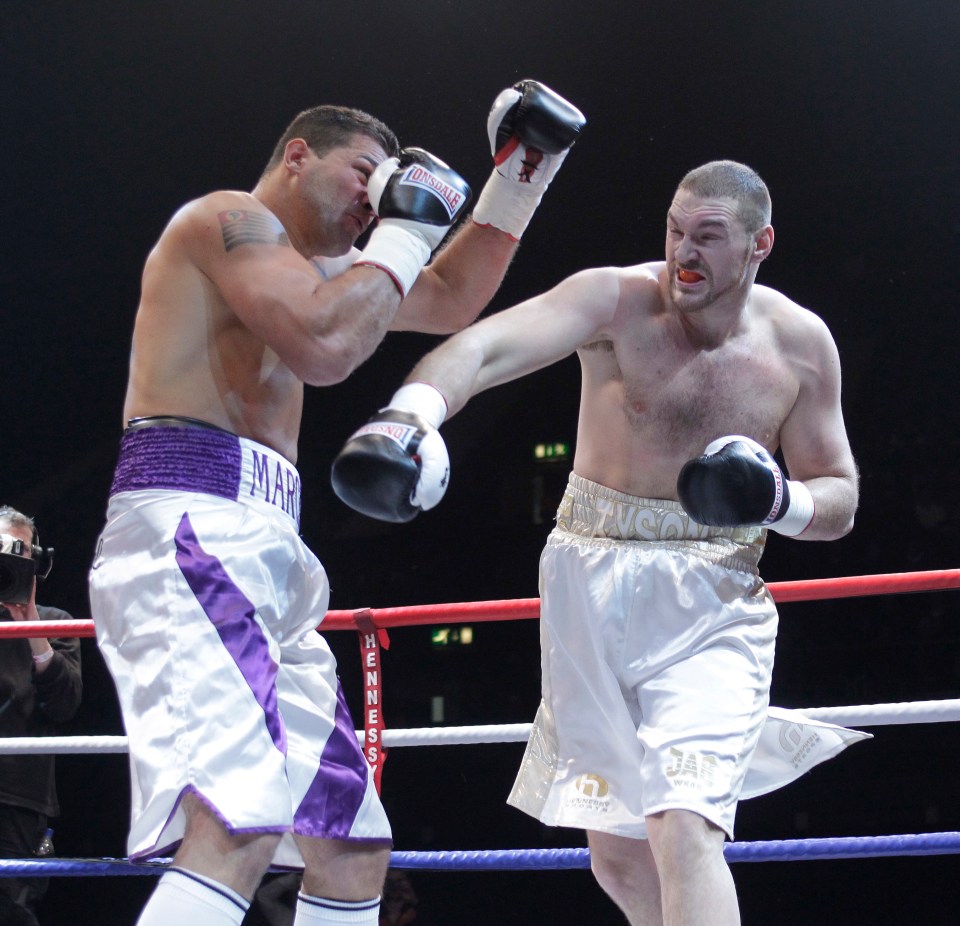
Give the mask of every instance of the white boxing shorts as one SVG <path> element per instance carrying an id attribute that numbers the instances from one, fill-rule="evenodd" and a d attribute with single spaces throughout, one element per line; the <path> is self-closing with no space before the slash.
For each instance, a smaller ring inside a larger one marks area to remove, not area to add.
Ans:
<path id="1" fill-rule="evenodd" d="M 710 528 L 694 522 L 676 501 L 636 498 L 572 475 L 542 557 L 540 576 L 541 614 L 542 700 L 509 803 L 548 824 L 646 839 L 646 816 L 679 808 L 697 813 L 732 837 L 737 800 L 782 786 L 864 734 L 810 721 L 797 713 L 768 708 L 778 617 L 773 600 L 756 571 L 766 538 L 762 528 Z M 744 786 L 762 734 L 767 743 L 758 779 Z"/>
<path id="2" fill-rule="evenodd" d="M 285 833 L 273 862 L 280 866 L 303 867 L 291 833 L 320 838 L 390 841 L 392 835 L 341 691 L 334 656 L 316 629 L 328 610 L 329 588 L 324 568 L 299 537 L 300 479 L 293 465 L 271 449 L 215 428 L 175 426 L 168 424 L 128 429 L 123 437 L 104 528 L 90 574 L 90 597 L 98 644 L 116 684 L 129 743 L 132 798 L 128 854 L 140 858 L 167 853 L 176 847 L 184 834 L 183 796 L 191 791 L 209 806 L 232 833 Z"/>

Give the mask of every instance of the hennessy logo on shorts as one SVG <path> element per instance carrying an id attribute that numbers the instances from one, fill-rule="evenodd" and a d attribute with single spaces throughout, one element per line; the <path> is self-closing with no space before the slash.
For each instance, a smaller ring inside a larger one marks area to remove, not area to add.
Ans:
<path id="1" fill-rule="evenodd" d="M 577 790 L 583 797 L 592 798 L 603 798 L 609 793 L 609 785 L 601 776 L 593 774 L 586 774 L 576 778 L 574 784 Z"/>
<path id="2" fill-rule="evenodd" d="M 584 774 L 577 777 L 572 783 L 572 790 L 565 793 L 564 805 L 568 808 L 575 811 L 583 811 L 595 814 L 605 814 L 610 812 L 612 808 L 612 797 L 609 784 L 602 776 L 595 774 Z"/>
<path id="3" fill-rule="evenodd" d="M 805 726 L 798 723 L 790 723 L 781 729 L 779 735 L 779 742 L 782 749 L 790 755 L 790 761 L 794 768 L 799 768 L 821 741 L 820 734 L 813 728 L 807 735 Z"/>
<path id="4" fill-rule="evenodd" d="M 414 165 L 409 168 L 399 183 L 420 186 L 427 189 L 443 203 L 451 219 L 463 201 L 464 197 L 462 192 L 452 187 L 421 165 Z"/>
<path id="5" fill-rule="evenodd" d="M 301 485 L 299 476 L 295 470 L 284 465 L 275 457 L 252 450 L 252 461 L 251 482 L 249 495 L 259 497 L 268 503 L 279 508 L 299 523 L 301 499 Z"/>
<path id="6" fill-rule="evenodd" d="M 694 752 L 687 752 L 671 747 L 670 754 L 672 765 L 666 769 L 666 774 L 675 786 L 696 787 L 700 788 L 713 786 L 717 765 L 717 757 Z"/>

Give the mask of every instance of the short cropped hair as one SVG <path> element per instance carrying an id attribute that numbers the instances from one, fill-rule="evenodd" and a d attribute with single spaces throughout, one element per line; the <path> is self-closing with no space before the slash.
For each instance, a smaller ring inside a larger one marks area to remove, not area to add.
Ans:
<path id="1" fill-rule="evenodd" d="M 32 542 L 34 546 L 38 546 L 39 542 L 38 531 L 32 518 L 7 505 L 0 505 L 0 523 L 6 524 L 12 527 L 20 527 L 29 529 L 32 534 Z"/>
<path id="2" fill-rule="evenodd" d="M 378 119 L 360 110 L 348 107 L 331 105 L 321 105 L 301 112 L 291 122 L 277 143 L 264 171 L 264 175 L 281 163 L 286 145 L 294 138 L 303 138 L 318 157 L 322 157 L 332 149 L 347 145 L 353 137 L 359 134 L 365 135 L 377 142 L 386 152 L 388 156 L 396 156 L 399 152 L 399 143 L 393 131 Z"/>
<path id="3" fill-rule="evenodd" d="M 729 160 L 718 160 L 707 163 L 688 172 L 678 184 L 678 192 L 687 191 L 700 198 L 727 198 L 737 202 L 737 214 L 749 235 L 771 223 L 772 207 L 769 191 L 765 183 L 753 169 L 741 163 Z"/>

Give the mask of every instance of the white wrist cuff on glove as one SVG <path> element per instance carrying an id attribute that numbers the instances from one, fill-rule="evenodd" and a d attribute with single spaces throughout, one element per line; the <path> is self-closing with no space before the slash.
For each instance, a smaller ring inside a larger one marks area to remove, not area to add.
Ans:
<path id="1" fill-rule="evenodd" d="M 394 394 L 387 408 L 418 415 L 434 428 L 438 429 L 446 417 L 447 409 L 447 403 L 442 393 L 433 386 L 424 382 L 413 382 L 403 386 Z"/>
<path id="2" fill-rule="evenodd" d="M 488 225 L 498 228 L 516 240 L 520 239 L 539 204 L 546 188 L 545 184 L 520 183 L 504 176 L 495 168 L 479 196 L 473 211 L 473 221 L 481 225 Z"/>
<path id="3" fill-rule="evenodd" d="M 751 438 L 741 435 L 729 435 L 714 440 L 704 449 L 704 455 L 709 455 L 717 452 L 727 445 L 734 442 L 742 442 L 751 447 L 754 451 L 768 460 L 768 467 L 775 477 L 786 483 L 790 498 L 789 506 L 783 516 L 777 521 L 766 520 L 761 525 L 786 536 L 796 537 L 807 528 L 814 517 L 815 505 L 812 495 L 807 487 L 801 482 L 787 479 L 767 449 Z M 770 513 L 775 517 L 777 509 Z"/>
<path id="4" fill-rule="evenodd" d="M 374 229 L 366 246 L 354 264 L 375 266 L 389 274 L 399 289 L 402 297 L 405 297 L 415 282 L 421 270 L 430 259 L 431 249 L 423 238 L 397 224 L 383 221 Z"/>
<path id="5" fill-rule="evenodd" d="M 781 519 L 769 525 L 770 529 L 784 535 L 793 537 L 798 535 L 806 529 L 812 521 L 815 511 L 815 505 L 811 492 L 801 481 L 786 480 L 790 496 L 789 506 Z"/>

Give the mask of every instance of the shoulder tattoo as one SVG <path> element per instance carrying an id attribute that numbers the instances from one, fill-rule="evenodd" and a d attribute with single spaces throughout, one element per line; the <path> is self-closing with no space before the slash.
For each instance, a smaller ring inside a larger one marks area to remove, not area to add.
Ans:
<path id="1" fill-rule="evenodd" d="M 291 246 L 288 237 L 281 223 L 274 216 L 255 211 L 241 210 L 228 210 L 218 213 L 225 250 L 228 252 L 243 245 L 254 244 L 261 244 L 281 246 Z"/>

